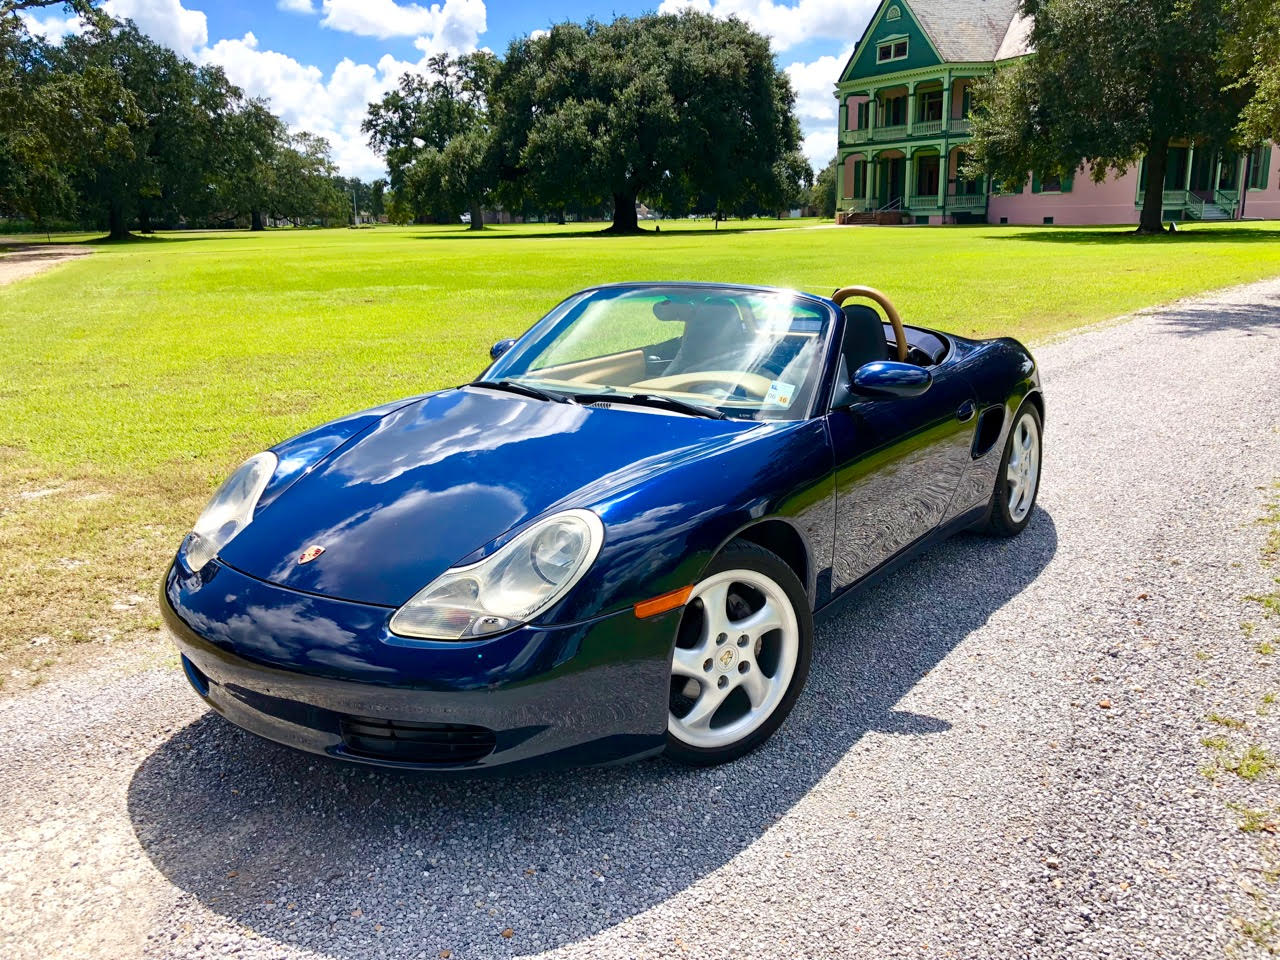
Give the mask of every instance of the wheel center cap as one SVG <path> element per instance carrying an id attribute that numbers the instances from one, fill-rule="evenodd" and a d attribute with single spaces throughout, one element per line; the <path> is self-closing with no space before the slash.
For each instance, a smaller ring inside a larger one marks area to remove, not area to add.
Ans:
<path id="1" fill-rule="evenodd" d="M 717 656 L 716 659 L 719 666 L 722 671 L 729 671 L 733 666 L 738 658 L 735 649 L 731 646 L 725 646 Z"/>

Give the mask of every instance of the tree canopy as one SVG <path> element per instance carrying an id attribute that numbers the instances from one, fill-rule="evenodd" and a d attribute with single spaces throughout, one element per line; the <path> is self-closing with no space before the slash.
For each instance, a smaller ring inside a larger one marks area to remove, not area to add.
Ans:
<path id="1" fill-rule="evenodd" d="M 198 66 L 144 36 L 131 22 L 111 19 L 83 0 L 65 4 L 86 19 L 86 29 L 55 45 L 30 35 L 17 11 L 60 4 L 42 0 L 0 0 L 0 159 L 0 214 L 17 214 L 41 224 L 58 217 L 107 228 L 113 238 L 122 238 L 135 226 L 145 231 L 161 226 L 246 222 L 261 229 L 267 218 L 344 222 L 350 208 L 324 139 L 302 132 L 292 134 L 264 101 L 248 98 L 215 66 Z"/>
<path id="2" fill-rule="evenodd" d="M 1251 97 L 1243 110 L 1238 131 L 1239 139 L 1246 144 L 1260 143 L 1267 140 L 1280 142 L 1280 4 L 1273 0 L 1226 0 L 1230 19 L 1236 27 L 1224 37 L 1224 71 L 1233 89 L 1242 90 Z"/>
<path id="3" fill-rule="evenodd" d="M 396 88 L 371 105 L 362 126 L 371 147 L 387 159 L 391 185 L 418 211 L 451 220 L 462 210 L 469 210 L 472 230 L 483 228 L 483 205 L 490 200 L 496 180 L 489 104 L 498 63 L 492 52 L 482 51 L 455 57 L 440 53 L 429 59 L 427 74 L 404 73 Z"/>
<path id="4" fill-rule="evenodd" d="M 1115 170 L 1122 172 L 1146 159 L 1146 182 L 1139 231 L 1160 232 L 1164 182 L 1170 142 L 1178 137 L 1215 147 L 1239 140 L 1242 111 L 1252 95 L 1252 83 L 1224 75 L 1224 46 L 1235 45 L 1240 60 L 1248 60 L 1252 46 L 1232 40 L 1242 27 L 1241 8 L 1248 4 L 1275 9 L 1272 0 L 1024 0 L 1023 11 L 1032 18 L 1030 39 L 1036 53 L 999 70 L 979 87 L 970 149 L 972 168 L 1005 183 L 1024 183 L 1031 173 L 1069 175 L 1085 163 L 1099 182 Z"/>
<path id="5" fill-rule="evenodd" d="M 717 209 L 732 209 L 749 201 L 770 210 L 784 203 L 798 173 L 808 169 L 798 152 L 800 131 L 794 115 L 794 95 L 787 76 L 776 67 L 768 40 L 737 19 L 722 20 L 698 13 L 618 18 L 610 23 L 558 24 L 543 36 L 513 41 L 498 74 L 494 98 L 498 144 L 502 144 L 501 176 L 509 184 L 554 208 L 573 204 L 612 203 L 614 231 L 636 230 L 636 201 L 656 203 L 705 192 L 717 197 Z"/>
<path id="6" fill-rule="evenodd" d="M 498 202 L 510 209 L 550 212 L 612 210 L 614 231 L 636 230 L 638 201 L 677 213 L 707 204 L 716 211 L 762 211 L 803 203 L 812 174 L 800 152 L 793 91 L 785 74 L 777 68 L 767 40 L 738 20 L 686 13 L 554 25 L 546 35 L 517 38 L 501 61 L 487 53 L 431 59 L 424 75 L 406 74 L 393 91 L 371 105 L 363 126 L 372 148 L 387 157 L 395 209 L 412 208 L 414 216 L 450 217 L 469 209 L 473 228 L 480 227 L 481 205 Z"/>

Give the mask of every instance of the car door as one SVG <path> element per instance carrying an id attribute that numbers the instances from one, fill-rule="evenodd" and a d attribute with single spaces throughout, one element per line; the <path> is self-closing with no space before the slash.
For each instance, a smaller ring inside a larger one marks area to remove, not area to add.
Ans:
<path id="1" fill-rule="evenodd" d="M 965 378 L 943 366 L 934 368 L 934 381 L 923 395 L 909 398 L 861 398 L 827 415 L 834 457 L 836 510 L 832 586 L 836 592 L 858 581 L 943 522 L 948 507 L 969 464 L 976 416 L 973 392 Z"/>

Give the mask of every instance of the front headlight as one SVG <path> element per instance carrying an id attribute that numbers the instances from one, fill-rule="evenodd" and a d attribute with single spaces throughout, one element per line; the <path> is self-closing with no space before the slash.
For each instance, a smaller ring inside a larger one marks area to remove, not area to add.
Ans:
<path id="1" fill-rule="evenodd" d="M 448 570 L 406 602 L 390 620 L 390 629 L 396 634 L 424 639 L 461 640 L 485 636 L 529 622 L 564 596 L 589 568 L 603 543 L 603 524 L 595 514 L 585 510 L 569 510 L 535 523 L 487 558 L 471 565 Z"/>
<path id="2" fill-rule="evenodd" d="M 278 458 L 273 452 L 263 452 L 252 457 L 233 472 L 219 488 L 201 514 L 184 544 L 183 553 L 184 562 L 192 571 L 199 571 L 224 547 L 251 522 L 256 505 L 277 466 Z"/>

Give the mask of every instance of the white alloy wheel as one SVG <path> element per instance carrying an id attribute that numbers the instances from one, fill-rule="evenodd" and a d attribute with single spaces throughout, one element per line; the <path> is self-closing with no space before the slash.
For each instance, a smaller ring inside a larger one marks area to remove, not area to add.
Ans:
<path id="1" fill-rule="evenodd" d="M 743 740 L 765 723 L 785 697 L 793 677 L 800 649 L 800 627 L 792 604 L 785 590 L 765 573 L 747 569 L 735 569 L 713 574 L 695 587 L 686 608 L 686 616 L 701 616 L 684 641 L 692 645 L 675 647 L 672 665 L 672 693 L 668 726 L 669 733 L 680 742 L 696 748 L 722 748 Z"/>
<path id="2" fill-rule="evenodd" d="M 1008 496 L 1007 505 L 1010 518 L 1014 523 L 1021 523 L 1033 506 L 1037 489 L 1041 448 L 1039 428 L 1035 418 L 1030 412 L 1025 412 L 1014 426 L 1007 463 L 1006 474 L 1008 485 Z"/>

